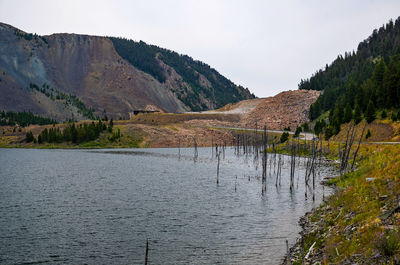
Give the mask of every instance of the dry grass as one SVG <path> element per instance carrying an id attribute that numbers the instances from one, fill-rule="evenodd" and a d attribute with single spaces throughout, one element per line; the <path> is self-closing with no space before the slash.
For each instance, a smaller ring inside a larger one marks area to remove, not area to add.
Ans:
<path id="1" fill-rule="evenodd" d="M 239 122 L 241 116 L 234 114 L 204 114 L 198 113 L 200 114 L 190 113 L 181 114 L 161 113 L 151 113 L 147 114 L 142 114 L 136 115 L 132 120 L 120 122 L 124 124 L 130 123 L 135 124 L 160 125 L 164 125 L 183 123 L 192 120 L 213 120 L 231 122 Z"/>
<path id="2" fill-rule="evenodd" d="M 395 136 L 397 123 L 394 123 L 389 120 L 384 120 L 380 121 L 375 121 L 367 125 L 365 131 L 363 141 L 372 142 L 392 141 L 394 136 Z M 338 134 L 332 137 L 332 140 L 337 141 L 345 141 L 348 128 L 350 127 L 350 123 L 342 125 L 341 130 Z M 364 120 L 356 126 L 355 133 L 357 140 L 361 135 L 361 133 L 366 121 Z M 365 140 L 365 134 L 369 129 L 371 133 L 371 137 Z"/>

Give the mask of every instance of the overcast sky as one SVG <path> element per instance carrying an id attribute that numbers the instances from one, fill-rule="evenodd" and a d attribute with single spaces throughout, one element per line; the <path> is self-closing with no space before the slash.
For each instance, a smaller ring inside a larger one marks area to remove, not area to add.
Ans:
<path id="1" fill-rule="evenodd" d="M 96 35 L 119 36 L 143 41 L 189 55 L 195 59 L 205 62 L 236 83 L 248 88 L 259 97 L 271 96 L 285 90 L 295 90 L 301 78 L 307 78 L 318 69 L 331 62 L 340 54 L 357 48 L 358 43 L 368 37 L 374 28 L 378 28 L 391 19 L 395 20 L 400 14 L 400 0 L 283 0 L 279 1 L 259 0 L 140 0 L 113 1 L 97 0 L 93 1 L 75 0 L 62 1 L 58 0 L 0 0 L 0 21 L 17 27 L 25 31 L 44 35 L 62 32 Z"/>

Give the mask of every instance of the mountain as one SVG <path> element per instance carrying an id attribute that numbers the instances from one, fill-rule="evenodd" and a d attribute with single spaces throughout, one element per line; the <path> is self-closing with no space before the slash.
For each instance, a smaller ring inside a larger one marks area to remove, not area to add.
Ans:
<path id="1" fill-rule="evenodd" d="M 144 43 L 120 38 L 69 34 L 54 34 L 47 36 L 41 36 L 24 32 L 7 24 L 0 23 L 0 95 L 0 110 L 13 111 L 28 111 L 58 120 L 94 118 L 95 116 L 128 117 L 133 110 L 143 109 L 170 112 L 198 111 L 216 108 L 245 99 L 254 98 L 248 89 L 236 85 L 206 64 L 175 52 Z"/>
<path id="2" fill-rule="evenodd" d="M 327 127 L 328 135 L 338 133 L 340 129 L 340 125 L 354 118 L 358 121 L 364 116 L 369 123 L 375 118 L 375 110 L 392 110 L 400 108 L 400 17 L 394 22 L 391 20 L 385 25 L 373 31 L 372 35 L 358 45 L 357 51 L 347 52 L 343 56 L 339 55 L 335 61 L 315 73 L 311 78 L 301 81 L 299 85 L 299 89 L 324 91 L 318 99 L 310 108 L 310 118 L 314 120 L 324 113 L 329 111 L 329 120 L 330 126 Z"/>

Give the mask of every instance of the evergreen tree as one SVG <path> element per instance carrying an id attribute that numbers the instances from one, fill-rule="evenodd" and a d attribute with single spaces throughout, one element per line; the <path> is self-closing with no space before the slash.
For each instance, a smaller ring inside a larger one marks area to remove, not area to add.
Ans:
<path id="1" fill-rule="evenodd" d="M 397 121 L 398 120 L 397 116 L 395 112 L 392 112 L 391 119 L 393 121 Z"/>
<path id="2" fill-rule="evenodd" d="M 314 132 L 316 135 L 320 135 L 323 131 L 326 125 L 325 120 L 319 120 L 317 121 L 316 122 L 314 128 Z"/>
<path id="3" fill-rule="evenodd" d="M 333 129 L 331 125 L 328 125 L 325 130 L 325 139 L 327 140 L 334 135 L 333 133 Z"/>
<path id="4" fill-rule="evenodd" d="M 371 132 L 369 128 L 368 130 L 365 138 L 367 139 L 371 137 Z"/>
<path id="5" fill-rule="evenodd" d="M 372 81 L 374 85 L 376 97 L 377 97 L 377 103 L 379 106 L 383 106 L 387 101 L 387 97 L 386 92 L 384 89 L 383 83 L 384 77 L 386 70 L 386 66 L 385 61 L 381 58 L 379 62 L 376 65 L 374 71 L 372 75 Z"/>
<path id="6" fill-rule="evenodd" d="M 381 114 L 381 118 L 383 119 L 387 118 L 387 114 L 385 110 L 383 110 Z"/>
<path id="7" fill-rule="evenodd" d="M 295 138 L 299 137 L 300 133 L 302 132 L 302 128 L 300 126 L 296 128 L 294 136 Z"/>
<path id="8" fill-rule="evenodd" d="M 353 115 L 352 110 L 352 109 L 349 103 L 346 106 L 344 113 L 343 123 L 347 123 L 351 121 Z"/>
<path id="9" fill-rule="evenodd" d="M 357 105 L 356 103 L 355 108 L 353 115 L 353 119 L 357 125 L 360 121 L 361 122 L 362 119 L 361 114 L 361 110 L 358 104 Z"/>
<path id="10" fill-rule="evenodd" d="M 337 134 L 340 130 L 340 126 L 342 123 L 342 119 L 344 115 L 342 107 L 338 104 L 337 104 L 335 108 L 333 113 L 332 118 L 330 121 L 331 125 L 332 123 L 333 134 Z"/>
<path id="11" fill-rule="evenodd" d="M 34 137 L 32 131 L 30 131 L 26 133 L 26 137 L 25 141 L 28 142 L 33 142 L 34 141 Z"/>
<path id="12" fill-rule="evenodd" d="M 387 102 L 388 106 L 393 107 L 399 107 L 400 93 L 400 55 L 396 55 L 391 58 L 391 59 L 386 72 L 385 73 L 383 83 L 384 87 L 385 87 L 388 98 Z"/>
<path id="13" fill-rule="evenodd" d="M 375 115 L 375 108 L 373 103 L 371 99 L 370 101 L 367 108 L 365 115 L 365 117 L 368 123 L 370 123 L 375 120 L 376 116 Z"/>
<path id="14" fill-rule="evenodd" d="M 283 143 L 287 141 L 289 137 L 289 133 L 286 131 L 282 133 L 280 138 L 280 142 Z"/>

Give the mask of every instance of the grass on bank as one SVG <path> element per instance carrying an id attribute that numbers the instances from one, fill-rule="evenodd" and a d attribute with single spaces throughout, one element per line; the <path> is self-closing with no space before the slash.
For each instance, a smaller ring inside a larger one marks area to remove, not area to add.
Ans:
<path id="1" fill-rule="evenodd" d="M 323 264 L 341 264 L 348 262 L 362 264 L 399 264 L 400 258 L 400 145 L 364 145 L 360 150 L 360 157 L 358 170 L 332 181 L 339 189 L 338 193 L 332 196 L 309 217 L 316 228 L 304 236 L 304 248 L 306 253 L 311 245 L 316 242 L 315 246 L 316 252 L 323 254 L 316 259 Z M 301 264 L 301 259 L 299 255 L 296 264 Z"/>

